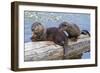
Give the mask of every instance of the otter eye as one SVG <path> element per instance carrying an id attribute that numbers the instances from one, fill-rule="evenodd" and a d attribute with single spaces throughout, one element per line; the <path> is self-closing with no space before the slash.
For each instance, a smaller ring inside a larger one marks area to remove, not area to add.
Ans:
<path id="1" fill-rule="evenodd" d="M 34 29 L 31 30 L 34 31 Z"/>
<path id="2" fill-rule="evenodd" d="M 67 26 L 65 23 L 63 26 Z"/>

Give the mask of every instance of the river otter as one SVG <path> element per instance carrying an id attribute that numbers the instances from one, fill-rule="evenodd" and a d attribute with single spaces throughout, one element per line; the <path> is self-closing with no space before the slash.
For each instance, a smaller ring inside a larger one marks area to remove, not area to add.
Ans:
<path id="1" fill-rule="evenodd" d="M 48 28 L 46 32 L 47 36 L 46 39 L 49 41 L 53 41 L 57 44 L 63 46 L 68 44 L 68 38 L 64 32 L 59 30 L 59 28 L 53 27 L 49 28 Z"/>
<path id="2" fill-rule="evenodd" d="M 32 32 L 32 35 L 31 40 L 34 41 L 40 41 L 44 40 L 45 36 L 44 35 L 44 31 L 45 31 L 44 27 L 41 23 L 37 22 L 33 23 L 31 28 Z"/>
<path id="3" fill-rule="evenodd" d="M 78 25 L 66 22 L 62 22 L 59 26 L 59 29 L 63 31 L 66 31 L 68 34 L 68 38 L 72 40 L 73 41 L 77 41 L 78 37 L 82 34 L 87 35 L 87 33 L 90 37 L 90 35 L 89 31 L 85 30 L 80 30 L 79 26 Z"/>
<path id="4" fill-rule="evenodd" d="M 63 59 L 65 59 L 65 53 L 67 49 L 66 49 L 68 46 L 68 37 L 67 33 L 64 32 L 66 31 L 62 31 L 58 29 L 60 28 L 52 27 L 50 28 L 48 28 L 46 32 L 47 36 L 46 38 L 48 41 L 52 41 L 59 45 L 63 47 Z"/>
<path id="5" fill-rule="evenodd" d="M 69 36 L 68 36 L 71 40 L 76 41 L 77 41 L 78 37 L 78 35 L 79 37 L 81 33 L 80 29 L 76 24 L 72 24 L 67 22 L 64 22 L 60 24 L 59 27 L 60 30 L 65 31 L 67 32 Z"/>

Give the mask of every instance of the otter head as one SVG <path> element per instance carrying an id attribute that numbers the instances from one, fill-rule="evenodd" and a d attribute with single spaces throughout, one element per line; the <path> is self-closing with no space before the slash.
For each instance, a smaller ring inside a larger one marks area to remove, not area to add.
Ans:
<path id="1" fill-rule="evenodd" d="M 39 35 L 40 35 L 44 32 L 44 28 L 42 24 L 38 22 L 34 22 L 36 23 L 33 23 L 31 29 L 33 33 L 34 31 L 34 34 Z"/>
<path id="2" fill-rule="evenodd" d="M 63 31 L 67 31 L 67 30 L 69 27 L 69 23 L 67 22 L 63 22 L 59 25 L 59 29 Z"/>
<path id="3" fill-rule="evenodd" d="M 42 24 L 38 22 L 34 22 L 36 23 L 33 23 L 31 28 L 32 32 L 32 38 L 33 42 L 34 40 L 38 41 L 36 40 L 42 40 L 41 36 L 42 37 L 44 33 L 44 28 Z"/>

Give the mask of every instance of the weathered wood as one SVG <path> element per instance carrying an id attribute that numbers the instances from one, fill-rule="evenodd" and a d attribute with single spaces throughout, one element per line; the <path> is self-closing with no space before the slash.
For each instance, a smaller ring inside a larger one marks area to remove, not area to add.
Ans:
<path id="1" fill-rule="evenodd" d="M 62 60 L 64 57 L 65 56 L 65 59 L 70 59 L 81 58 L 82 54 L 83 53 L 89 51 L 90 51 L 90 37 L 87 35 L 83 36 L 85 35 L 81 35 L 78 40 L 77 42 L 74 42 L 69 39 L 68 47 L 65 48 L 65 54 L 64 56 L 63 50 L 64 52 L 64 48 L 63 47 L 56 44 L 52 42 L 48 41 L 35 42 L 31 42 L 25 43 L 25 52 L 24 50 L 25 54 L 25 61 L 35 61 L 50 60 Z"/>
<path id="2" fill-rule="evenodd" d="M 81 58 L 82 54 L 85 52 L 89 52 L 90 50 L 90 38 L 89 37 L 85 37 L 85 38 L 80 39 L 76 42 L 73 42 L 69 40 L 69 44 L 67 48 L 65 48 L 65 57 L 66 59 L 70 59 Z"/>
<path id="3" fill-rule="evenodd" d="M 47 60 L 56 60 L 64 58 L 63 57 L 63 48 L 60 46 L 52 42 L 48 41 L 43 41 L 41 42 L 30 42 L 25 44 L 25 61 L 34 61 Z"/>

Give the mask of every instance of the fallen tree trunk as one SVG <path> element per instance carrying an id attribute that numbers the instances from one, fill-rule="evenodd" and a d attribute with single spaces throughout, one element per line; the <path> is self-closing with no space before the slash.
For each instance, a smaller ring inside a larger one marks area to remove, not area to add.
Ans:
<path id="1" fill-rule="evenodd" d="M 34 61 L 47 60 L 56 60 L 64 58 L 63 57 L 63 48 L 60 46 L 52 42 L 48 41 L 43 41 L 41 42 L 30 42 L 25 44 L 25 61 Z"/>
<path id="2" fill-rule="evenodd" d="M 65 50 L 65 58 L 68 59 L 77 59 L 81 58 L 82 54 L 85 52 L 89 52 L 90 50 L 90 38 L 83 38 L 85 39 L 80 39 L 76 42 L 74 42 L 70 41 L 68 46 Z"/>
<path id="3" fill-rule="evenodd" d="M 51 60 L 62 60 L 63 58 L 66 59 L 72 59 L 79 58 L 77 59 L 81 58 L 82 54 L 85 52 L 90 51 L 90 37 L 86 35 L 84 36 L 85 35 L 81 35 L 78 40 L 77 42 L 74 42 L 69 39 L 69 42 L 68 47 L 65 48 L 65 56 L 64 53 L 64 48 L 63 47 L 56 44 L 52 42 L 48 41 L 35 42 L 31 42 L 25 43 L 25 52 L 24 50 L 25 54 L 24 57 L 25 55 L 25 61 L 36 61 Z"/>

